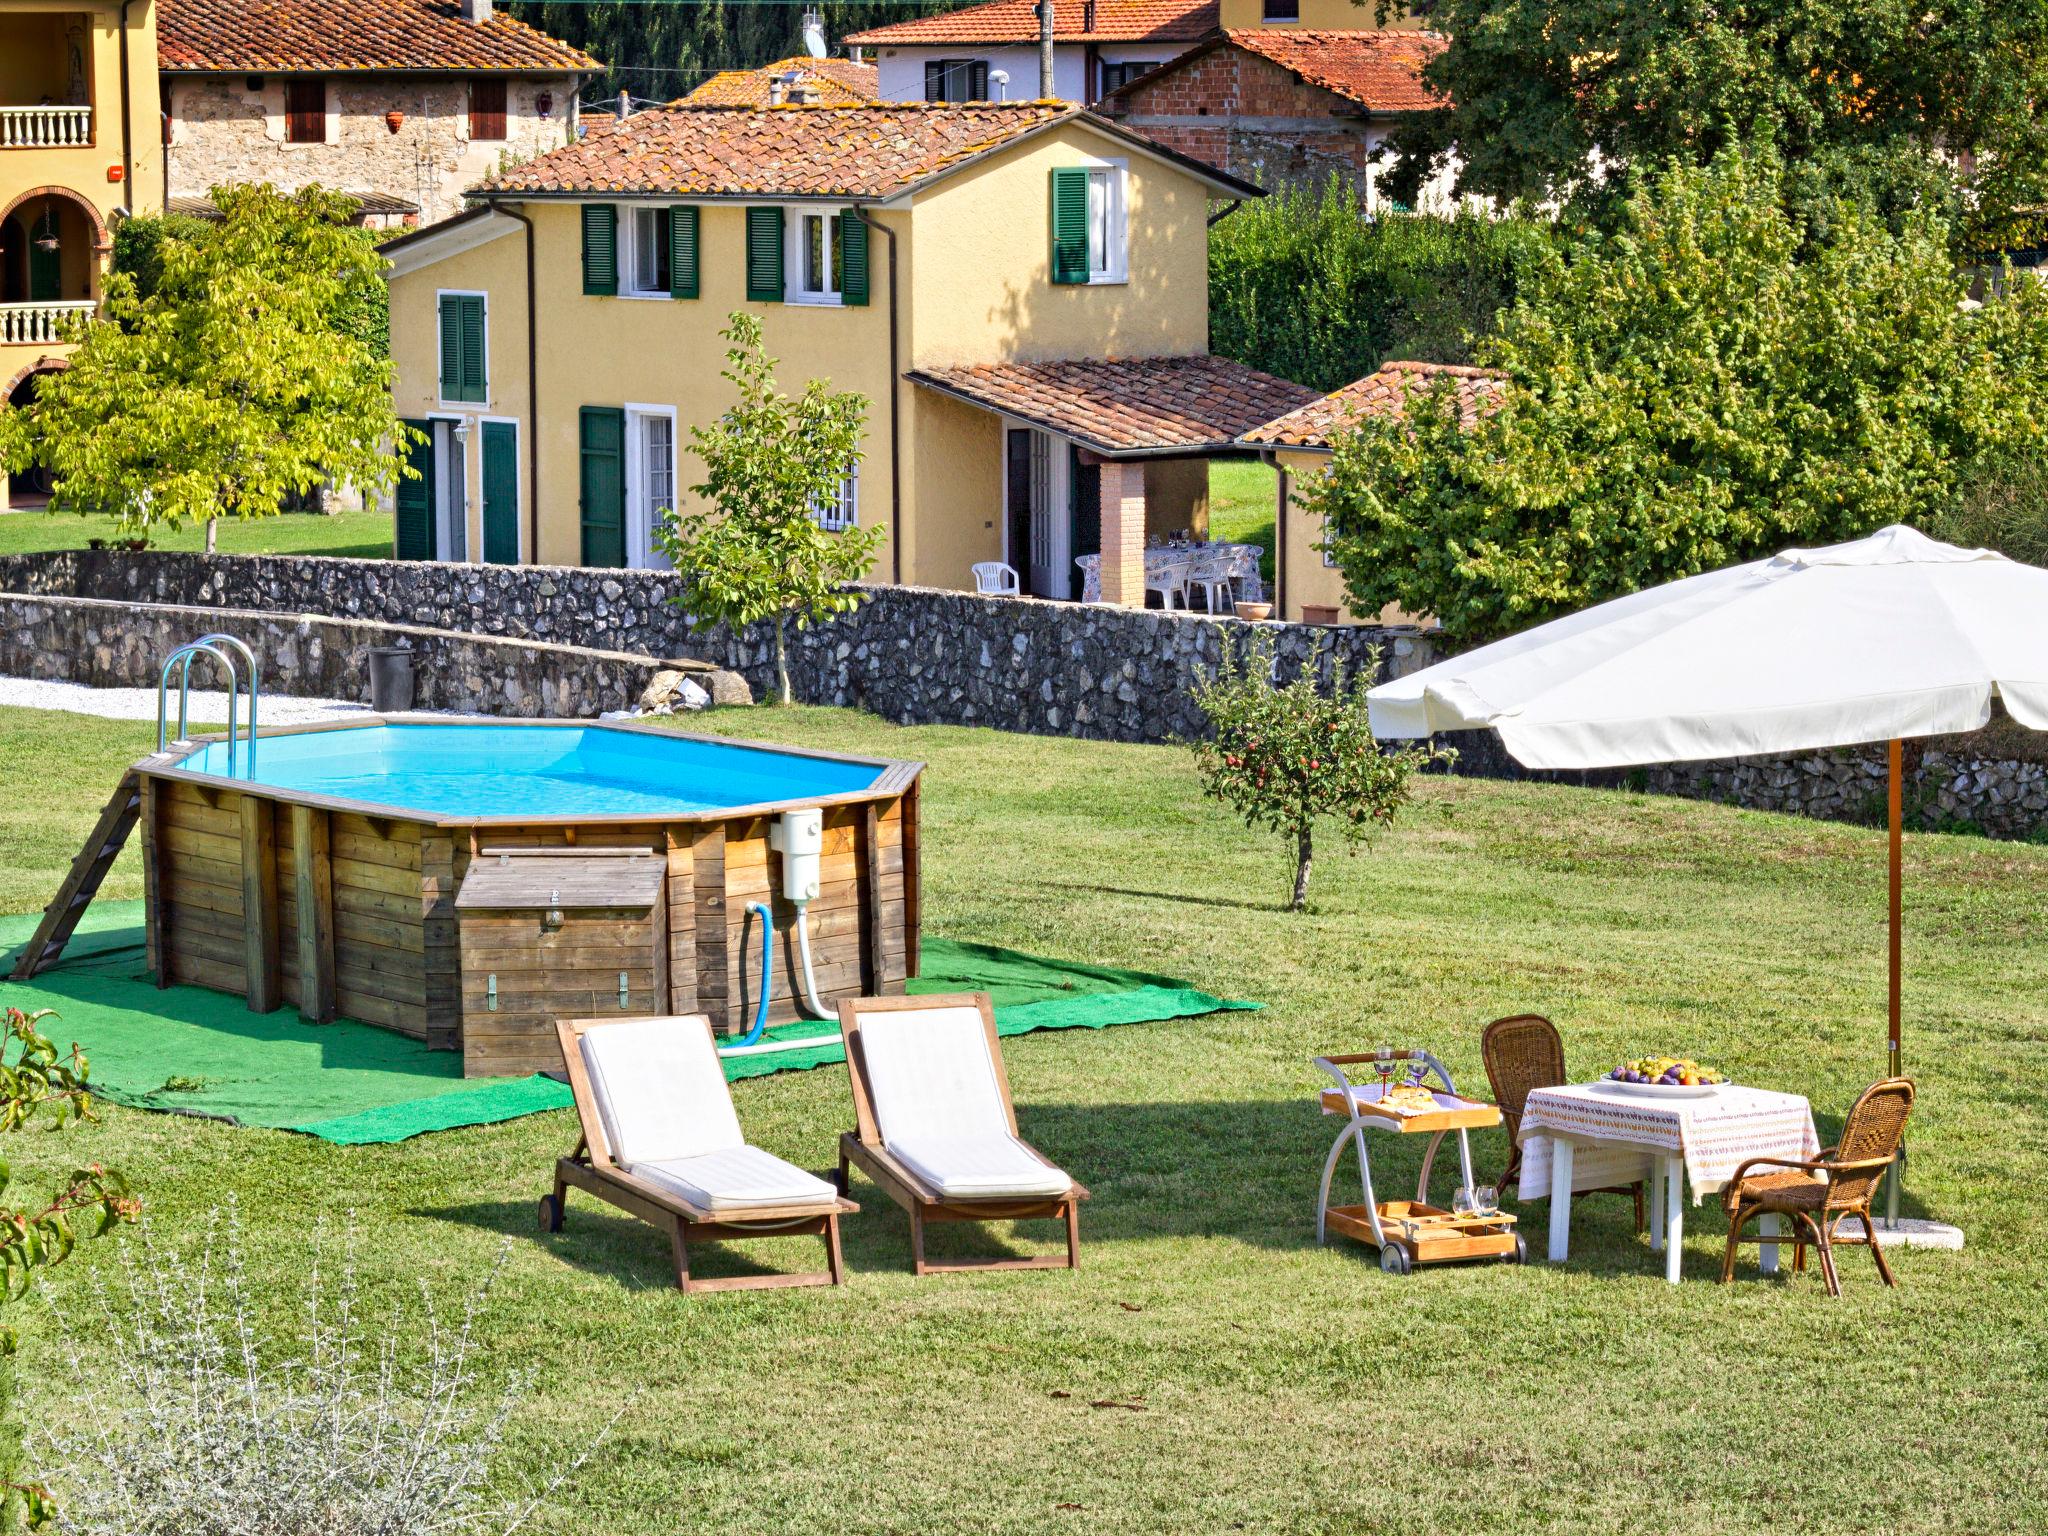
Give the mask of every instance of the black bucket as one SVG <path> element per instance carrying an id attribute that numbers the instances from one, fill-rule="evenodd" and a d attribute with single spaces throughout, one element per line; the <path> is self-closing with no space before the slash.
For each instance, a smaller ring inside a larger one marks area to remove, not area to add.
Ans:
<path id="1" fill-rule="evenodd" d="M 408 646 L 369 647 L 368 655 L 371 709 L 378 714 L 400 714 L 413 710 L 415 696 L 414 651 Z"/>

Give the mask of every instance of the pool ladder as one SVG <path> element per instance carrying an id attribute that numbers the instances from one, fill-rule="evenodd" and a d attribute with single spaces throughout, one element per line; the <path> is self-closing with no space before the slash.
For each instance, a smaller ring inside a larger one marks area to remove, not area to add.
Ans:
<path id="1" fill-rule="evenodd" d="M 248 699 L 247 750 L 243 767 L 245 777 L 254 778 L 259 695 L 259 666 L 255 653 L 240 639 L 216 631 L 175 648 L 164 661 L 160 674 L 157 728 L 157 754 L 163 754 L 171 745 L 188 745 L 190 667 L 195 659 L 205 655 L 214 658 L 226 673 L 228 689 L 228 716 L 226 777 L 236 777 L 237 751 L 236 699 L 245 685 Z M 177 737 L 168 741 L 168 691 L 173 668 L 179 669 L 179 695 Z M 236 657 L 247 664 L 246 684 Z"/>

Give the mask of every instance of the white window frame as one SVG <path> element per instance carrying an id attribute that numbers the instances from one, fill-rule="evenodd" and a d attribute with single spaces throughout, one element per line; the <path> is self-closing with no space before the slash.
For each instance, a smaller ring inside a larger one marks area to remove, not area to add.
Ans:
<path id="1" fill-rule="evenodd" d="M 628 204 L 624 208 L 627 241 L 621 268 L 620 296 L 633 299 L 652 300 L 671 300 L 673 296 L 670 286 L 649 287 L 642 284 L 640 233 L 641 220 L 644 216 L 656 226 L 658 240 L 661 223 L 669 218 L 669 210 L 666 205 L 650 207 Z M 671 266 L 673 271 L 674 252 L 672 247 L 670 254 Z"/>
<path id="2" fill-rule="evenodd" d="M 844 307 L 842 288 L 834 284 L 831 269 L 834 230 L 839 234 L 838 248 L 843 252 L 843 220 L 848 217 L 845 205 L 795 205 L 786 210 L 785 235 L 785 302 L 820 307 Z M 827 221 L 826 284 L 825 289 L 811 289 L 806 282 L 805 220 L 820 217 Z M 843 283 L 843 254 L 838 282 Z"/>
<path id="3" fill-rule="evenodd" d="M 647 494 L 647 469 L 644 430 L 648 419 L 665 418 L 669 424 L 669 506 L 672 511 L 680 510 L 680 446 L 675 406 L 627 402 L 623 408 L 625 416 L 626 529 L 626 555 L 629 569 L 669 569 L 669 564 L 654 540 L 654 517 L 657 507 Z"/>
<path id="4" fill-rule="evenodd" d="M 436 401 L 442 412 L 463 416 L 487 409 L 493 404 L 491 357 L 491 330 L 489 316 L 490 293 L 485 290 L 436 289 L 435 317 L 436 323 L 434 359 L 436 372 Z M 449 296 L 479 298 L 482 302 L 483 371 L 485 398 L 481 401 L 466 401 L 450 400 L 441 396 L 442 381 L 439 372 L 442 299 Z"/>
<path id="5" fill-rule="evenodd" d="M 859 527 L 858 506 L 860 460 L 857 454 L 850 462 L 847 470 L 840 480 L 836 496 L 829 502 L 815 502 L 811 510 L 812 519 L 826 532 L 842 532 Z"/>
<path id="6" fill-rule="evenodd" d="M 1095 285 L 1128 283 L 1129 269 L 1129 181 L 1128 162 L 1120 159 L 1089 163 L 1088 284 Z M 1103 188 L 1102 251 L 1097 250 L 1097 187 Z"/>

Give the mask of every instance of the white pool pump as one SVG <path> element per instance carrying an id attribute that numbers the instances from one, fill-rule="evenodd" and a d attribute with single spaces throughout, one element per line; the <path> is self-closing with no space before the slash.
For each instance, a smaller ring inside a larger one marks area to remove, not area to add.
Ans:
<path id="1" fill-rule="evenodd" d="M 794 929 L 800 965 L 794 989 L 800 1009 L 813 1020 L 833 1017 L 818 998 L 808 937 L 807 905 L 818 897 L 821 888 L 822 810 L 816 807 L 787 811 L 768 825 L 768 846 L 782 857 L 782 895 L 797 908 Z M 752 908 L 762 919 L 762 964 L 759 1006 L 754 1024 L 740 1043 L 719 1049 L 723 1057 L 817 1048 L 835 1042 L 839 1037 L 815 1037 L 788 1041 L 762 1041 L 767 1011 L 767 994 L 772 974 L 772 929 L 770 908 L 757 902 Z"/>

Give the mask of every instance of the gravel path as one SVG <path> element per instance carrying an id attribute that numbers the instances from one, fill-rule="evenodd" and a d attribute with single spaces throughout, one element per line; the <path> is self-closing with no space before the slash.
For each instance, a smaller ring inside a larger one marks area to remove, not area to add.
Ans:
<path id="1" fill-rule="evenodd" d="M 157 690 L 153 688 L 94 689 L 71 683 L 0 677 L 0 705 L 71 712 L 124 720 L 155 721 L 157 713 Z M 275 696 L 266 692 L 259 699 L 259 724 L 266 726 L 302 724 L 370 713 L 367 705 L 353 702 Z M 223 725 L 227 719 L 227 698 L 225 692 L 192 690 L 190 724 Z M 246 700 L 238 705 L 238 725 L 246 723 Z M 169 700 L 173 727 L 176 721 L 176 696 Z"/>

